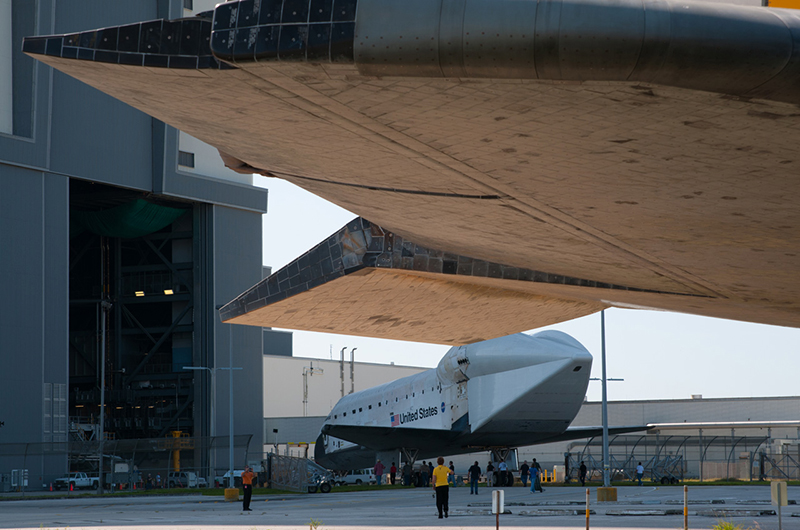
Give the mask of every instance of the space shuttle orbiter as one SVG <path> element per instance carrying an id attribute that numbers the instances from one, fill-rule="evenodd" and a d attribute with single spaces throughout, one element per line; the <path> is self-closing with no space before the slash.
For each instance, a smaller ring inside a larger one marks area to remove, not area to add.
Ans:
<path id="1" fill-rule="evenodd" d="M 592 356 L 577 340 L 560 331 L 544 331 L 533 335 L 517 334 L 449 349 L 436 368 L 342 397 L 326 418 L 316 445 L 315 461 L 331 469 L 351 469 L 371 467 L 380 454 L 401 451 L 422 459 L 485 450 L 500 450 L 521 446 L 587 437 L 600 434 L 601 428 L 568 428 L 583 403 L 591 370 Z M 645 430 L 644 426 L 610 428 L 613 433 Z"/>

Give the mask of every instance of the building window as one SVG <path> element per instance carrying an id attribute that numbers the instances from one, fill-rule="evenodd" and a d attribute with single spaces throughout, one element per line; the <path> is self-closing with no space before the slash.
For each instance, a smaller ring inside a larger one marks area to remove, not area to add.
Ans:
<path id="1" fill-rule="evenodd" d="M 193 9 L 193 0 L 183 0 L 183 5 L 184 9 L 194 10 Z"/>
<path id="2" fill-rule="evenodd" d="M 194 153 L 191 153 L 183 151 L 178 151 L 178 165 L 186 167 L 195 168 L 195 157 Z"/>

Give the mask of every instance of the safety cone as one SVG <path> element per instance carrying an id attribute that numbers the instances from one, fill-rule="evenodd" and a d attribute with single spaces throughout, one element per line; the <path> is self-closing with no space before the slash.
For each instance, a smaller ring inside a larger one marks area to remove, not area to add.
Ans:
<path id="1" fill-rule="evenodd" d="M 73 484 L 71 483 L 70 482 L 69 491 L 73 491 Z"/>
<path id="2" fill-rule="evenodd" d="M 49 491 L 53 492 L 51 491 L 53 491 L 53 487 L 52 482 L 50 484 Z"/>
<path id="3" fill-rule="evenodd" d="M 136 484 L 134 481 L 133 485 L 133 489 L 135 492 L 136 488 Z"/>

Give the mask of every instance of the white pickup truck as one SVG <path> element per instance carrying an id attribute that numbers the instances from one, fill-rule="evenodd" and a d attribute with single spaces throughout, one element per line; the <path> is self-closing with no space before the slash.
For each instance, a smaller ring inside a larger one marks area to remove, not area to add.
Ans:
<path id="1" fill-rule="evenodd" d="M 99 488 L 99 477 L 91 477 L 82 472 L 68 474 L 68 476 L 59 478 L 55 480 L 53 485 L 56 490 L 67 489 L 71 486 L 74 489 L 90 488 L 96 490 Z"/>

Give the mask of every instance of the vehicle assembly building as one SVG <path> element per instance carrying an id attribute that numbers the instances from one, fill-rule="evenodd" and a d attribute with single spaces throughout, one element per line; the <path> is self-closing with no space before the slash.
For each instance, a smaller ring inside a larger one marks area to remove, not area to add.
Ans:
<path id="1" fill-rule="evenodd" d="M 253 186 L 252 177 L 226 170 L 216 149 L 30 58 L 20 50 L 23 36 L 69 31 L 163 17 L 177 18 L 186 14 L 180 1 L 149 0 L 133 2 L 4 0 L 0 2 L 0 274 L 4 296 L 0 316 L 0 477 L 16 469 L 28 469 L 28 486 L 38 488 L 67 472 L 68 442 L 85 442 L 84 449 L 69 457 L 96 472 L 99 433 L 109 441 L 172 436 L 173 431 L 204 437 L 228 435 L 228 373 L 184 370 L 184 365 L 214 369 L 229 366 L 229 348 L 233 347 L 232 365 L 245 369 L 234 373 L 235 433 L 252 435 L 260 441 L 262 430 L 261 383 L 262 330 L 220 323 L 217 308 L 262 278 L 262 216 L 267 206 L 267 191 Z M 211 424 L 211 378 L 217 374 L 216 425 Z M 186 452 L 183 458 L 197 466 L 207 465 L 206 457 Z M 101 391 L 104 387 L 104 425 L 100 425 Z"/>

